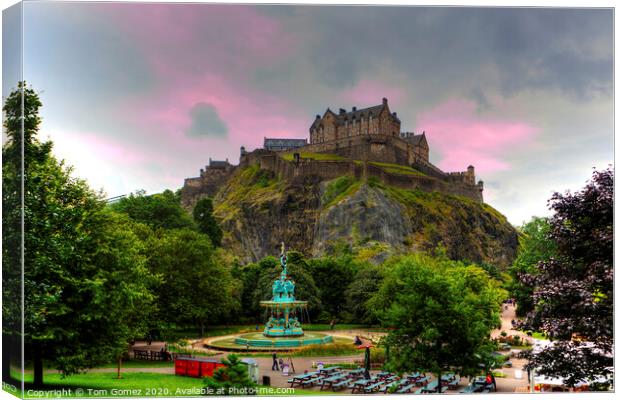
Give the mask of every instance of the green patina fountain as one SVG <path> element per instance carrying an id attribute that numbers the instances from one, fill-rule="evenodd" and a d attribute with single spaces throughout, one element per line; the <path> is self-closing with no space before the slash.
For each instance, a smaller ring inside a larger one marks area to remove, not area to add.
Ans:
<path id="1" fill-rule="evenodd" d="M 317 333 L 305 334 L 302 328 L 300 320 L 302 314 L 307 308 L 309 302 L 295 299 L 295 283 L 287 273 L 287 258 L 284 243 L 282 243 L 280 262 L 282 269 L 279 277 L 275 279 L 272 285 L 272 300 L 261 301 L 260 305 L 268 309 L 270 315 L 261 334 L 242 335 L 234 340 L 238 344 L 256 347 L 294 347 L 313 344 L 321 344 L 333 342 L 332 336 Z"/>

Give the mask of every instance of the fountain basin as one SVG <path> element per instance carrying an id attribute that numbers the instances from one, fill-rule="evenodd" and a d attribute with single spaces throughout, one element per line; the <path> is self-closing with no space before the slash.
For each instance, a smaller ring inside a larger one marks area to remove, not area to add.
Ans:
<path id="1" fill-rule="evenodd" d="M 292 336 L 270 337 L 265 336 L 261 333 L 250 333 L 241 335 L 235 338 L 235 344 L 243 346 L 273 348 L 287 348 L 321 344 L 333 343 L 333 337 L 330 335 L 312 332 L 306 332 L 301 336 Z"/>

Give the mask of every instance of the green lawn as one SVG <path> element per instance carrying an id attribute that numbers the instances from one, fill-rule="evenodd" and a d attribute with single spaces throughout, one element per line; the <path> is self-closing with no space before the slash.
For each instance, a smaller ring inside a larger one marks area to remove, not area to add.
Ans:
<path id="1" fill-rule="evenodd" d="M 35 389 L 31 387 L 32 375 L 26 375 L 26 387 L 25 398 L 64 398 L 87 397 L 193 397 L 200 396 L 204 385 L 203 380 L 199 378 L 183 377 L 170 374 L 128 372 L 123 374 L 123 379 L 118 380 L 115 373 L 92 373 L 73 375 L 63 379 L 60 374 L 46 374 L 44 378 L 45 387 Z M 295 388 L 294 392 L 280 395 L 333 395 L 337 393 Z M 260 387 L 259 395 L 271 396 L 280 394 L 274 392 L 277 388 Z M 17 396 L 18 392 L 5 385 L 3 390 Z M 272 390 L 271 394 L 266 390 Z"/>
<path id="2" fill-rule="evenodd" d="M 378 162 L 369 162 L 369 164 L 379 167 L 385 171 L 385 172 L 405 175 L 418 176 L 426 176 L 425 174 L 410 167 L 397 164 Z"/>
<path id="3" fill-rule="evenodd" d="M 32 374 L 26 374 L 25 378 L 26 384 L 25 398 L 56 397 L 137 397 L 144 396 L 148 397 L 163 396 L 167 397 L 176 396 L 185 396 L 192 395 L 191 391 L 199 391 L 203 386 L 202 379 L 165 374 L 141 372 L 124 372 L 121 379 L 116 379 L 116 373 L 106 373 L 95 372 L 91 373 L 73 375 L 63 378 L 59 373 L 44 375 L 44 387 L 40 389 L 32 389 Z M 53 392 L 62 390 L 64 392 Z"/>

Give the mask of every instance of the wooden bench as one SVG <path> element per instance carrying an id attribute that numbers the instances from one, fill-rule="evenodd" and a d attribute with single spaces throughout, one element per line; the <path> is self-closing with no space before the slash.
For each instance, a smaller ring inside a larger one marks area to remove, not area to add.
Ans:
<path id="1" fill-rule="evenodd" d="M 134 358 L 134 359 L 143 360 L 148 360 L 149 358 L 149 351 L 147 350 L 133 350 Z"/>

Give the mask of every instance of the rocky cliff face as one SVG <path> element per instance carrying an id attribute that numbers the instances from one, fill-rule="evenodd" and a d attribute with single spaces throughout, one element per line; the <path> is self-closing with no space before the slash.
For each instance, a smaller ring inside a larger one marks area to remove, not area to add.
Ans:
<path id="1" fill-rule="evenodd" d="M 288 247 L 315 256 L 323 254 L 336 244 L 344 242 L 357 247 L 368 246 L 381 249 L 374 257 L 379 262 L 389 254 L 410 251 L 431 251 L 442 245 L 450 258 L 491 263 L 506 268 L 516 256 L 517 233 L 501 214 L 489 206 L 458 196 L 401 189 L 383 185 L 374 180 L 362 181 L 346 176 L 325 182 L 318 178 L 306 177 L 297 181 L 280 180 L 271 173 L 254 166 L 237 170 L 215 196 L 215 213 L 225 233 L 223 244 L 247 263 L 278 252 L 280 242 L 285 241 Z"/>

